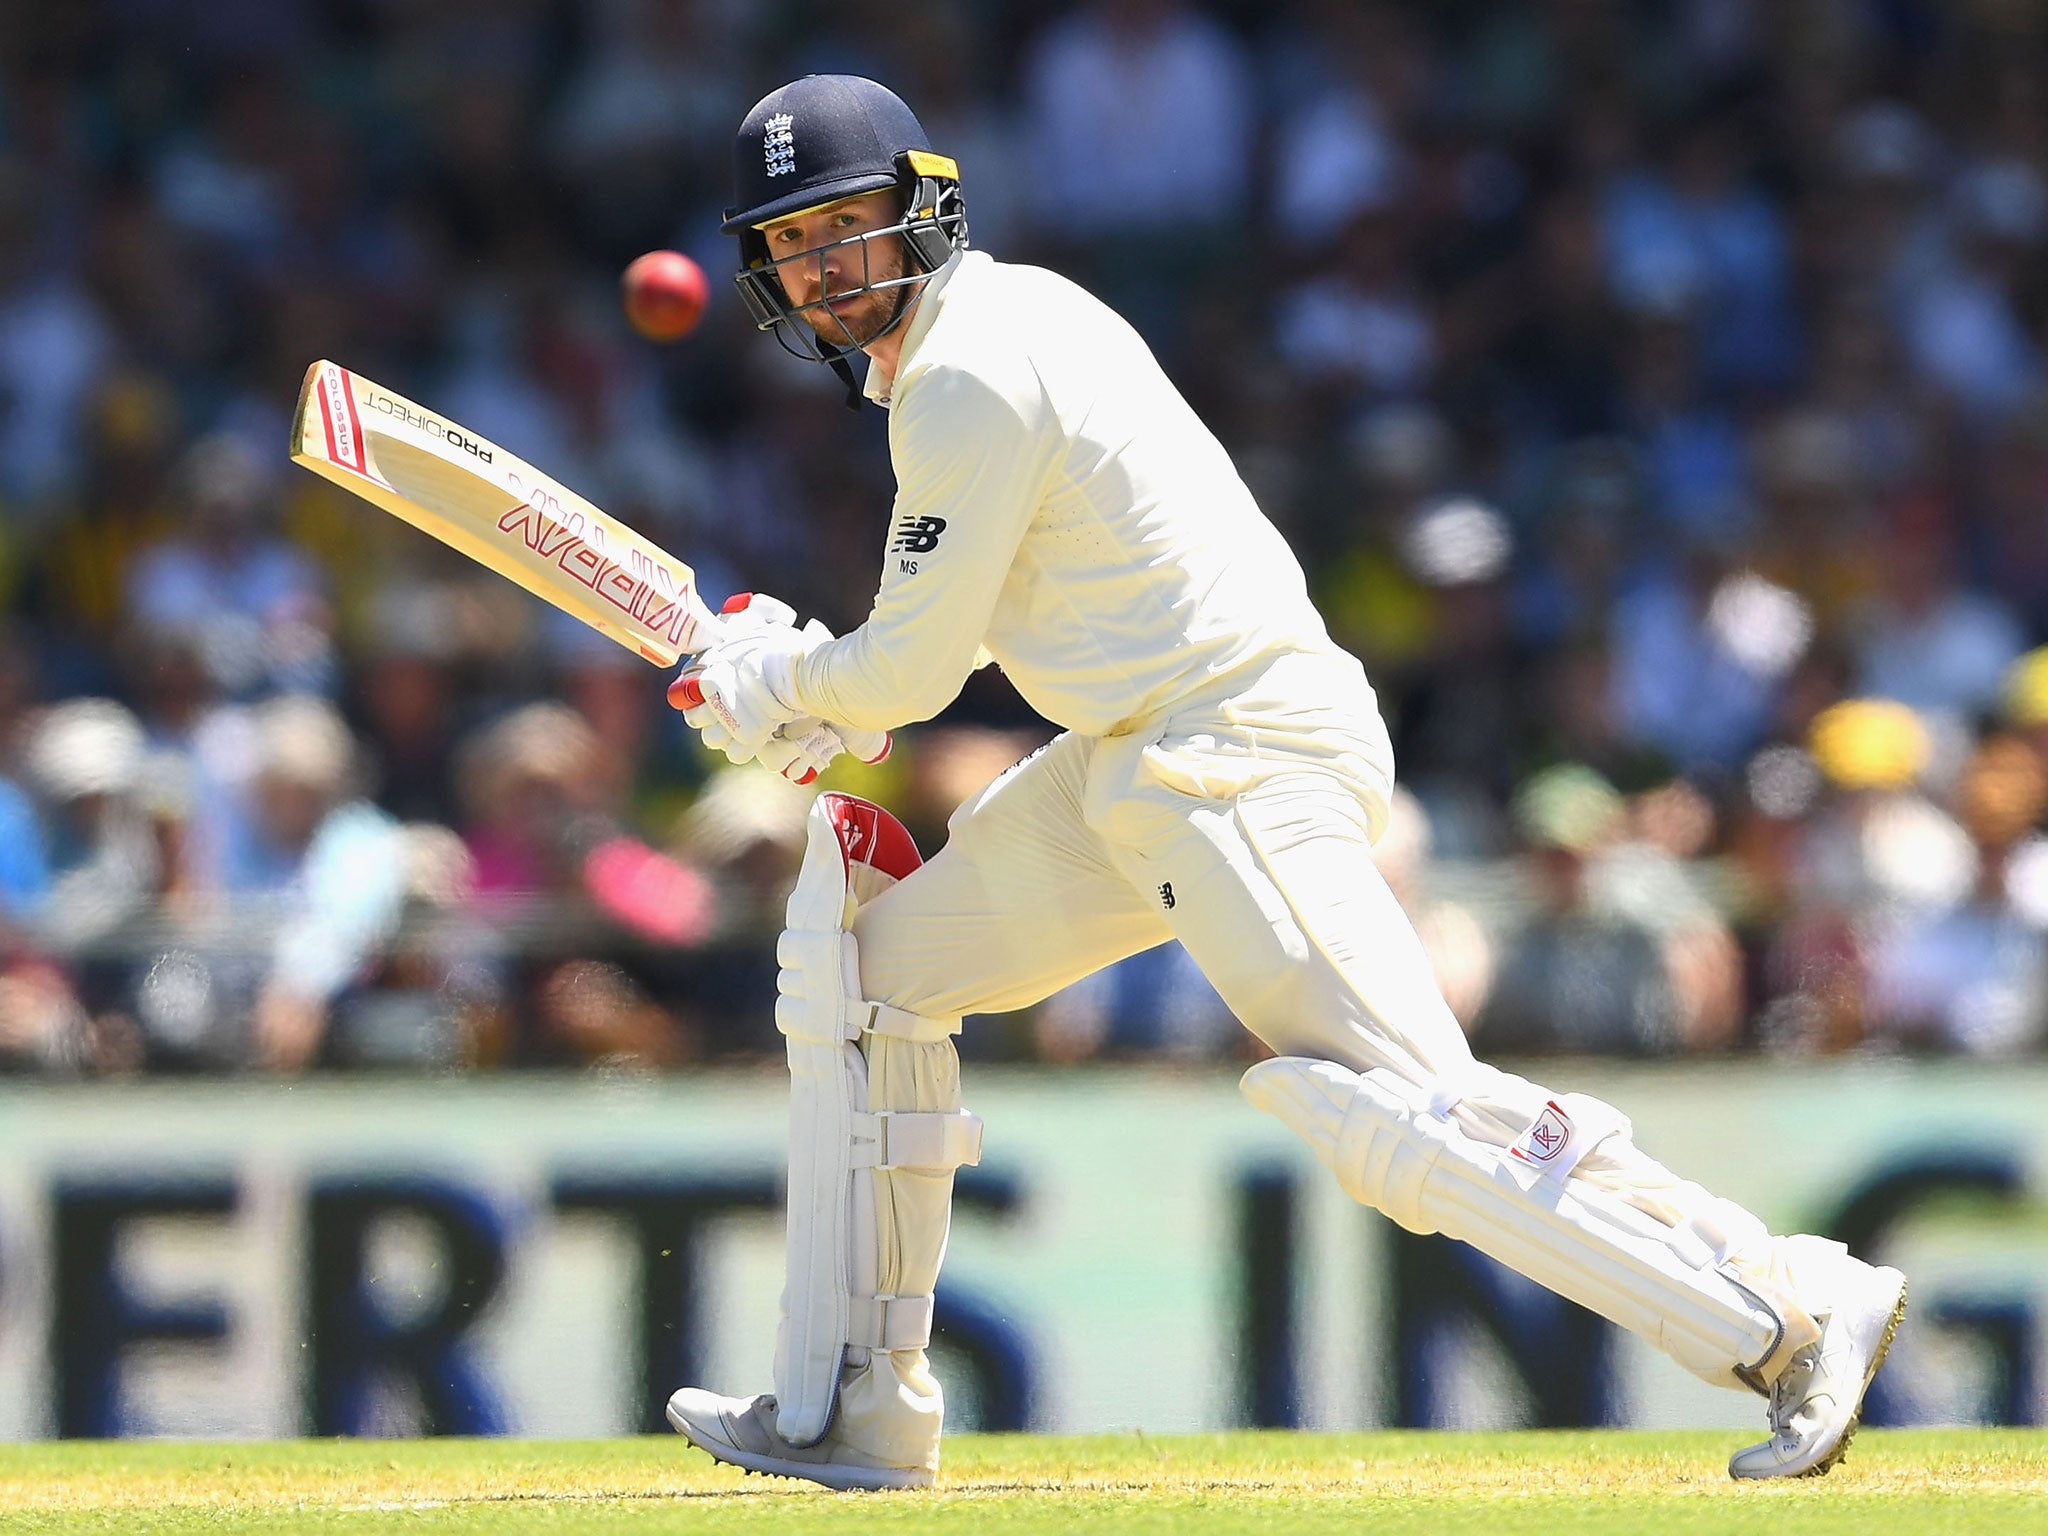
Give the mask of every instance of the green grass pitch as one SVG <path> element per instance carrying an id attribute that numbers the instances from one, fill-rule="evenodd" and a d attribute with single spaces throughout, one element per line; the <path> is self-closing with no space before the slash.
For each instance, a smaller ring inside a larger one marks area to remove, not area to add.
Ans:
<path id="1" fill-rule="evenodd" d="M 1803 1536 L 2048 1534 L 2048 1432 L 2005 1430 L 1864 1432 L 1845 1463 L 1826 1478 L 1738 1486 L 1724 1475 L 1729 1433 L 1572 1432 L 1316 1434 L 1273 1432 L 1204 1436 L 973 1436 L 951 1439 L 939 1487 L 926 1493 L 842 1495 L 717 1467 L 675 1439 L 645 1438 L 583 1443 L 487 1440 L 258 1442 L 222 1446 L 169 1442 L 79 1442 L 0 1445 L 0 1532 L 15 1533 L 457 1533 L 515 1531 L 587 1536 L 650 1532 L 886 1533 L 895 1531 L 1220 1533 L 1363 1532 L 1376 1536 L 1564 1536 L 1689 1536 L 1693 1533 L 1788 1531 Z"/>

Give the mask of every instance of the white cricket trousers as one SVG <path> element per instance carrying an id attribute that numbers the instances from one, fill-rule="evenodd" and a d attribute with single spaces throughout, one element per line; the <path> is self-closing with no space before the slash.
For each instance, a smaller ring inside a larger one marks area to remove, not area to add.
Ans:
<path id="1" fill-rule="evenodd" d="M 1451 1113 L 1468 1137 L 1506 1148 L 1532 1126 L 1552 1092 L 1474 1060 L 1462 1028 L 1441 997 L 1419 938 L 1372 861 L 1371 844 L 1383 822 L 1391 783 L 1383 729 L 1362 675 L 1314 674 L 1318 658 L 1287 680 L 1190 709 L 1142 732 L 1099 739 L 1064 733 L 955 812 L 946 846 L 916 873 L 860 910 L 854 924 L 864 996 L 919 1014 L 942 1017 L 1022 1008 L 1115 961 L 1173 937 L 1179 939 L 1237 1017 L 1276 1053 L 1392 1072 L 1426 1097 L 1462 1095 Z M 1669 1227 L 1696 1220 L 1718 1230 L 1763 1230 L 1755 1218 L 1669 1172 L 1622 1136 L 1599 1144 L 1573 1175 L 1596 1179 Z"/>

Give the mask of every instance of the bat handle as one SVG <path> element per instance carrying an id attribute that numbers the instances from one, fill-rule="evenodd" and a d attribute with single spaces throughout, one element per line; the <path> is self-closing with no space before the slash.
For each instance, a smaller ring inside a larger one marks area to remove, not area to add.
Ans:
<path id="1" fill-rule="evenodd" d="M 690 593 L 692 614 L 688 630 L 689 646 L 677 653 L 671 665 L 687 665 L 693 658 L 726 638 L 728 626 L 720 616 L 712 612 L 693 588 Z M 702 688 L 695 676 L 673 680 L 667 691 L 669 702 L 678 710 L 695 709 L 703 704 Z"/>
<path id="2" fill-rule="evenodd" d="M 712 613 L 699 597 L 694 604 L 697 610 L 689 629 L 691 647 L 680 658 L 686 660 L 721 642 L 728 637 L 729 626 L 723 617 Z"/>

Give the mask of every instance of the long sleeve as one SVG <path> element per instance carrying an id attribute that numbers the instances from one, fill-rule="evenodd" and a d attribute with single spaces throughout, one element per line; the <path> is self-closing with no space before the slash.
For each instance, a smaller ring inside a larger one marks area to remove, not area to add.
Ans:
<path id="1" fill-rule="evenodd" d="M 1039 502 L 1056 450 L 1055 423 L 1028 368 L 1014 369 L 1015 381 L 949 367 L 924 370 L 891 417 L 892 452 L 898 478 L 880 587 L 868 620 L 854 631 L 807 654 L 794 671 L 795 702 L 804 712 L 860 728 L 890 729 L 934 716 L 955 698 L 975 663 L 997 600 Z"/>
<path id="2" fill-rule="evenodd" d="M 888 404 L 890 449 L 898 486 L 874 608 L 861 628 L 798 659 L 784 701 L 805 713 L 867 729 L 890 729 L 932 717 L 951 702 L 984 650 L 1032 709 L 1059 727 L 1102 736 L 1153 715 L 1232 672 L 1290 652 L 1339 656 L 1309 600 L 1299 562 L 1257 505 L 1222 447 L 1171 385 L 1137 332 L 1093 297 L 1055 274 L 965 251 L 934 276 L 914 313 L 894 377 L 871 376 L 870 398 Z"/>

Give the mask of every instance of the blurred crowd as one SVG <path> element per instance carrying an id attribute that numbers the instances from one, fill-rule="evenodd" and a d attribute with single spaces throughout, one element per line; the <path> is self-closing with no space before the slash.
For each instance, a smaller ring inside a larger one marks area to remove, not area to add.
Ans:
<path id="1" fill-rule="evenodd" d="M 961 167 L 975 245 L 1072 274 L 1136 322 L 1302 556 L 1335 636 L 1364 659 L 1394 730 L 1404 789 L 1381 855 L 1483 1051 L 2040 1052 L 2048 1038 L 2048 339 L 2048 9 L 2034 0 L 840 0 L 70 0 L 0 11 L 0 1066 L 58 1072 L 669 1063 L 772 1051 L 772 935 L 801 844 L 805 792 L 703 756 L 643 662 L 285 461 L 291 407 L 307 363 L 331 356 L 510 446 L 691 561 L 708 593 L 766 590 L 844 630 L 867 611 L 891 487 L 880 415 L 841 411 L 834 380 L 755 335 L 722 279 L 734 257 L 717 229 L 736 123 L 757 96 L 801 72 L 857 71 L 897 88 Z M 1240 1055 L 1249 1043 L 1172 946 L 968 1032 L 964 1054 L 1025 1059 Z M 933 849 L 951 808 L 1048 733 L 991 670 L 879 771 L 829 779 L 889 803 Z M 711 314 L 683 346 L 638 341 L 618 314 L 617 273 L 634 254 L 672 245 L 715 274 Z"/>

